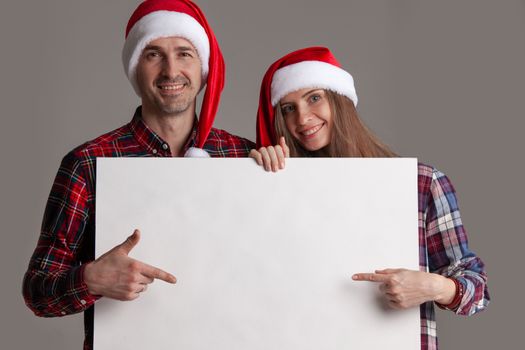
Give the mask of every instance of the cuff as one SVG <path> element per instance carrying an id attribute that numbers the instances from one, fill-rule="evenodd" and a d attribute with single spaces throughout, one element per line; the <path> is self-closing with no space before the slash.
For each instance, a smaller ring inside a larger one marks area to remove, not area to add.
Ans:
<path id="1" fill-rule="evenodd" d="M 84 311 L 93 305 L 101 296 L 92 295 L 88 292 L 88 288 L 84 280 L 84 274 L 85 264 L 73 268 L 67 282 L 67 293 L 72 296 L 71 305 L 74 310 L 66 310 L 62 310 L 62 315 L 65 315 L 71 313 L 71 311 L 76 312 L 74 313 Z"/>
<path id="2" fill-rule="evenodd" d="M 455 278 L 448 278 L 453 281 L 456 287 L 456 291 L 455 295 L 453 299 L 449 304 L 445 305 L 436 302 L 436 305 L 440 308 L 445 310 L 456 311 L 460 305 L 462 299 L 464 294 L 464 287 L 462 283 L 460 282 Z"/>

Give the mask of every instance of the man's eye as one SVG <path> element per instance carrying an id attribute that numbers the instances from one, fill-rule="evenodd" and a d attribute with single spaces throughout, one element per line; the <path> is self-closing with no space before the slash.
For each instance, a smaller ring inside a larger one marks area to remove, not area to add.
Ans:
<path id="1" fill-rule="evenodd" d="M 182 57 L 187 57 L 191 58 L 194 56 L 189 52 L 181 52 L 180 55 Z"/>
<path id="2" fill-rule="evenodd" d="M 149 58 L 155 58 L 160 56 L 161 55 L 157 52 L 153 51 L 149 52 L 147 52 L 146 57 Z"/>

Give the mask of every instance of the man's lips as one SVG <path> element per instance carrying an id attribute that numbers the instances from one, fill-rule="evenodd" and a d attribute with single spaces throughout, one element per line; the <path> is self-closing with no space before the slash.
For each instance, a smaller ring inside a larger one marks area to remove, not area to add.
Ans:
<path id="1" fill-rule="evenodd" d="M 186 84 L 160 84 L 156 86 L 161 90 L 161 93 L 166 94 L 174 94 L 179 93 L 185 88 Z"/>

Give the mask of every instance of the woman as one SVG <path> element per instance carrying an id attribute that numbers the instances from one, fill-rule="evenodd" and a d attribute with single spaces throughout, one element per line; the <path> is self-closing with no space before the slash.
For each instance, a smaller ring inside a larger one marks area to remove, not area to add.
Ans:
<path id="1" fill-rule="evenodd" d="M 283 168 L 285 157 L 397 157 L 394 153 L 375 136 L 359 119 L 355 107 L 358 101 L 352 76 L 344 70 L 329 50 L 322 47 L 310 47 L 293 52 L 273 63 L 265 74 L 261 87 L 257 124 L 257 140 L 258 150 L 252 150 L 250 156 L 267 170 L 277 171 Z M 418 164 L 418 172 L 420 272 L 396 268 L 377 270 L 373 273 L 355 273 L 352 278 L 356 281 L 370 281 L 379 283 L 379 288 L 392 308 L 401 309 L 420 306 L 421 318 L 421 337 L 422 349 L 437 349 L 436 327 L 433 304 L 461 315 L 471 315 L 484 309 L 489 301 L 483 262 L 469 249 L 466 234 L 462 224 L 453 186 L 444 174 L 427 165 Z"/>

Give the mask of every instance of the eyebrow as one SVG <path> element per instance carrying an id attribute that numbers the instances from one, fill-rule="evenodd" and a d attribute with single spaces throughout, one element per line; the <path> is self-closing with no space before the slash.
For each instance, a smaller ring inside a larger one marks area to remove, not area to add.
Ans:
<path id="1" fill-rule="evenodd" d="M 144 49 L 144 51 L 147 50 L 159 50 L 162 49 L 158 46 L 151 45 L 147 45 Z"/>
<path id="2" fill-rule="evenodd" d="M 301 96 L 301 98 L 303 98 L 313 92 L 320 90 L 323 90 L 319 88 L 317 88 L 315 89 L 310 90 Z"/>
<path id="3" fill-rule="evenodd" d="M 318 89 L 313 89 L 308 91 L 300 97 L 303 98 L 312 93 L 313 92 L 320 91 L 318 90 L 322 90 L 324 89 L 316 88 Z M 292 103 L 290 102 L 286 102 L 286 101 L 282 103 L 280 103 L 281 106 Z"/>
<path id="4" fill-rule="evenodd" d="M 196 52 L 196 51 L 193 47 L 185 46 L 178 46 L 174 49 L 177 51 L 181 51 L 183 52 L 185 51 L 189 51 Z M 163 49 L 162 47 L 154 45 L 149 45 L 144 48 L 144 51 L 149 50 L 153 50 L 162 51 Z"/>
<path id="5" fill-rule="evenodd" d="M 185 46 L 179 46 L 175 48 L 177 49 L 175 50 L 182 51 L 191 51 L 195 52 L 196 51 L 193 47 Z"/>

